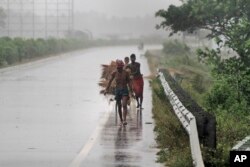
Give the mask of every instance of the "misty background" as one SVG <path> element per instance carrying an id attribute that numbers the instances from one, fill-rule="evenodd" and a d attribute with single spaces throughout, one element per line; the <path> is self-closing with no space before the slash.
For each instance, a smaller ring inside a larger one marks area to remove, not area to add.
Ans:
<path id="1" fill-rule="evenodd" d="M 161 9 L 167 9 L 170 4 L 180 4 L 180 0 L 83 0 L 75 0 L 75 12 L 76 10 L 75 19 L 75 28 L 83 30 L 83 29 L 87 29 L 92 31 L 95 37 L 102 37 L 111 38 L 109 37 L 118 38 L 131 38 L 143 36 L 159 36 L 166 35 L 166 32 L 163 30 L 156 30 L 155 25 L 161 21 L 155 17 L 155 12 Z"/>
<path id="2" fill-rule="evenodd" d="M 155 25 L 160 22 L 159 18 L 155 18 L 155 12 L 161 9 L 167 9 L 170 4 L 180 4 L 180 0 L 58 0 L 33 0 L 35 1 L 15 0 L 4 1 L 0 0 L 0 6 L 3 10 L 4 15 L 0 13 L 0 20 L 4 20 L 1 29 L 0 35 L 3 36 L 17 37 L 17 36 L 38 38 L 57 37 L 64 37 L 71 31 L 79 32 L 87 34 L 88 38 L 115 39 L 127 39 L 144 37 L 155 38 L 162 38 L 163 36 L 167 36 L 168 32 L 161 30 L 156 30 Z"/>

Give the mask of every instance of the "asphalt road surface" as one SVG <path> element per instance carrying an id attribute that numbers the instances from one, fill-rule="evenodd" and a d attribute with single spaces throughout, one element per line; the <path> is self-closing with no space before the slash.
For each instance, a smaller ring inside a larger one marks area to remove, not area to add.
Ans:
<path id="1" fill-rule="evenodd" d="M 162 166 L 156 162 L 156 150 L 155 136 L 153 132 L 154 123 L 152 117 L 151 90 L 147 79 L 145 78 L 143 111 L 137 111 L 133 102 L 130 108 L 128 118 L 128 125 L 124 127 L 119 126 L 118 116 L 114 110 L 114 102 L 109 102 L 110 97 L 105 97 L 99 94 L 100 88 L 98 84 L 101 72 L 101 64 L 108 64 L 111 60 L 122 59 L 132 53 L 136 54 L 138 60 L 141 64 L 143 76 L 150 75 L 146 61 L 141 55 L 136 46 L 127 46 L 123 47 L 110 47 L 96 48 L 64 54 L 25 64 L 0 70 L 0 167 L 114 167 L 129 167 Z M 158 48 L 161 46 L 145 46 L 152 48 Z"/>

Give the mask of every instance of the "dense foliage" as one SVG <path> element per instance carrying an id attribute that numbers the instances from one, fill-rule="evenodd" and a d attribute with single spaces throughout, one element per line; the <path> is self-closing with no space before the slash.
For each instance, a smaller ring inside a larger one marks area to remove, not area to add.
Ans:
<path id="1" fill-rule="evenodd" d="M 166 68 L 175 75 L 175 74 L 179 73 L 183 78 L 182 82 L 179 82 L 180 86 L 201 106 L 204 107 L 204 99 L 201 98 L 205 95 L 211 85 L 216 85 L 217 83 L 213 84 L 209 68 L 204 64 L 198 64 L 197 60 L 195 60 L 193 56 L 189 55 L 189 59 L 182 61 L 186 54 L 177 56 L 166 54 L 162 52 L 148 51 L 145 56 L 147 57 L 151 71 L 155 72 L 155 68 L 159 67 Z M 229 166 L 229 151 L 235 143 L 243 138 L 248 134 L 250 134 L 250 130 L 249 126 L 250 116 L 240 112 L 240 108 L 234 107 L 238 109 L 231 112 L 220 107 L 213 100 L 214 106 L 217 110 L 212 110 L 216 116 L 217 126 L 217 147 L 216 151 L 212 153 L 202 146 L 203 160 L 208 164 L 205 166 L 214 166 L 225 167 Z M 166 154 L 165 148 L 169 147 L 167 142 L 172 141 L 167 137 L 171 136 L 171 139 L 179 139 L 183 135 L 174 133 L 177 127 L 172 128 L 172 125 L 159 125 L 159 130 L 157 134 L 161 137 L 156 139 L 159 142 L 162 149 L 159 155 L 159 160 L 168 162 L 168 166 L 173 166 L 177 163 L 188 165 L 190 161 L 186 158 L 180 159 L 177 158 L 184 156 L 180 154 L 186 151 L 180 150 L 179 145 L 174 145 L 179 152 Z M 156 122 L 168 123 L 174 120 L 178 122 L 174 122 L 180 125 L 177 119 L 167 117 L 172 112 L 162 112 L 163 108 L 166 107 L 171 111 L 171 105 L 165 106 L 167 101 L 162 90 L 157 90 L 157 100 L 153 100 L 153 112 L 159 116 L 155 117 Z M 226 87 L 219 92 L 219 94 L 224 91 L 224 96 L 220 96 L 220 100 L 226 99 L 231 96 L 232 90 L 227 90 L 227 85 L 223 84 Z M 182 139 L 181 143 L 185 143 L 187 139 Z M 170 126 L 172 131 L 168 131 Z M 160 106 L 158 102 L 162 102 Z M 231 105 L 230 101 L 227 102 Z M 177 157 L 171 156 L 173 155 L 177 156 Z M 154 88 L 153 91 L 156 91 Z"/>
<path id="2" fill-rule="evenodd" d="M 171 28 L 174 33 L 181 31 L 193 31 L 199 29 L 206 29 L 211 31 L 208 37 L 215 39 L 217 43 L 218 47 L 214 49 L 200 49 L 197 51 L 200 61 L 210 64 L 213 68 L 212 72 L 216 83 L 208 95 L 207 100 L 208 108 L 211 109 L 222 108 L 228 111 L 232 111 L 236 109 L 235 106 L 241 107 L 239 111 L 247 112 L 250 107 L 250 49 L 250 3 L 246 0 L 234 0 L 230 1 L 224 0 L 190 0 L 182 2 L 184 3 L 180 6 L 171 5 L 167 10 L 159 10 L 155 15 L 164 19 L 158 27 L 159 28 Z M 231 52 L 230 57 L 224 58 L 221 50 L 226 47 L 229 48 Z M 226 99 L 222 99 L 221 97 L 227 97 Z"/>
<path id="3" fill-rule="evenodd" d="M 75 39 L 56 39 L 52 38 L 48 39 L 32 39 L 14 38 L 14 39 L 7 37 L 3 37 L 1 38 L 0 39 L 0 66 L 4 66 L 9 65 L 31 59 L 53 54 L 61 53 L 64 52 L 81 48 L 87 47 L 88 45 L 85 40 Z"/>
<path id="4" fill-rule="evenodd" d="M 177 40 L 173 41 L 165 41 L 163 44 L 163 51 L 167 54 L 176 54 L 178 55 L 183 54 L 187 52 L 189 52 L 190 48 L 184 43 L 182 43 Z"/>
<path id="5" fill-rule="evenodd" d="M 213 112 L 216 116 L 217 124 L 217 136 L 218 144 L 213 156 L 209 155 L 205 156 L 205 159 L 211 163 L 210 166 L 229 166 L 229 150 L 240 140 L 250 133 L 249 123 L 250 119 L 249 108 L 250 110 L 250 0 L 185 0 L 182 5 L 178 6 L 171 5 L 167 10 L 159 10 L 155 15 L 164 19 L 158 26 L 158 28 L 171 29 L 173 34 L 179 31 L 192 32 L 199 29 L 205 29 L 210 31 L 208 38 L 211 38 L 215 40 L 217 44 L 217 48 L 205 48 L 196 50 L 200 62 L 203 62 L 211 67 L 211 73 L 213 77 L 213 84 L 210 90 L 206 94 L 204 101 L 204 106 L 209 112 Z M 224 52 L 226 49 L 229 56 L 225 56 Z"/>

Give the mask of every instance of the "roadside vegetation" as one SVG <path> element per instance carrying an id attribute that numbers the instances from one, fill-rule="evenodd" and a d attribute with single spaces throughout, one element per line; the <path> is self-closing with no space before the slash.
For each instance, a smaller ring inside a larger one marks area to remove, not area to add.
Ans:
<path id="1" fill-rule="evenodd" d="M 157 135 L 156 139 L 161 150 L 158 153 L 158 162 L 166 163 L 166 166 L 177 167 L 192 167 L 192 161 L 190 149 L 188 136 L 182 126 L 179 122 L 177 117 L 175 117 L 174 112 L 171 107 L 171 105 L 168 101 L 161 86 L 160 81 L 155 78 L 151 83 L 153 90 L 153 116 L 155 120 L 156 125 L 154 130 L 156 131 Z"/>
<path id="2" fill-rule="evenodd" d="M 209 100 L 210 95 L 217 96 L 219 95 L 216 93 L 223 93 L 218 91 L 213 92 L 214 87 L 216 87 L 218 83 L 214 78 L 212 74 L 213 68 L 206 64 L 200 63 L 195 52 L 184 43 L 177 41 L 168 41 L 163 44 L 163 50 L 155 50 L 149 51 L 144 55 L 147 57 L 150 68 L 153 73 L 156 73 L 156 68 L 166 68 L 172 76 L 187 93 L 203 108 L 207 111 L 215 115 L 217 123 L 217 148 L 212 157 L 205 148 L 202 148 L 204 162 L 210 166 L 229 166 L 229 156 L 230 150 L 238 141 L 242 139 L 250 133 L 249 124 L 250 119 L 249 114 L 241 113 L 240 108 L 237 109 L 233 112 L 223 109 L 218 105 L 215 109 L 217 110 L 211 110 L 210 105 L 214 105 L 214 102 Z M 192 166 L 192 162 L 188 136 L 172 111 L 171 106 L 165 96 L 164 91 L 157 78 L 152 80 L 151 85 L 153 89 L 153 112 L 156 123 L 155 131 L 157 132 L 157 141 L 161 150 L 159 153 L 159 162 L 165 162 L 167 166 L 173 167 Z M 225 96 L 233 96 L 228 89 L 223 89 Z M 165 45 L 171 45 L 171 50 L 165 49 L 170 47 Z M 186 48 L 185 50 L 181 49 L 183 51 L 178 50 L 178 48 Z M 179 143 L 180 144 L 173 144 L 173 140 Z M 174 52 L 172 51 L 176 49 L 179 51 Z M 183 153 L 190 155 L 188 156 L 184 155 Z"/>
<path id="3" fill-rule="evenodd" d="M 6 67 L 12 65 L 23 63 L 29 61 L 31 61 L 58 54 L 78 50 L 92 47 L 109 46 L 139 44 L 143 40 L 147 44 L 151 44 L 157 41 L 159 42 L 159 38 L 147 38 L 145 37 L 141 39 L 128 39 L 124 40 L 116 39 L 109 40 L 105 39 L 95 39 L 79 38 L 81 37 L 75 38 L 70 37 L 66 38 L 51 38 L 45 39 L 41 38 L 35 39 L 30 38 L 28 39 L 18 37 L 14 38 L 4 37 L 0 37 L 0 68 Z"/>
<path id="4" fill-rule="evenodd" d="M 217 123 L 217 148 L 214 152 L 214 155 L 208 154 L 206 148 L 202 148 L 204 161 L 211 166 L 229 166 L 229 156 L 230 150 L 238 141 L 243 139 L 248 134 L 250 134 L 250 126 L 249 128 L 250 115 L 244 111 L 246 109 L 241 107 L 236 107 L 234 111 L 217 104 L 216 101 L 210 100 L 215 98 L 220 99 L 235 98 L 235 94 L 228 89 L 223 80 L 219 83 L 213 75 L 214 71 L 213 67 L 200 62 L 194 49 L 189 48 L 186 44 L 179 41 L 168 41 L 163 44 L 163 49 L 149 51 L 144 55 L 147 57 L 151 71 L 156 74 L 156 68 L 166 68 L 172 76 L 187 93 L 205 110 L 215 115 Z M 162 87 L 157 79 L 153 79 L 151 83 L 153 90 L 153 111 L 156 122 L 155 130 L 157 133 L 157 140 L 160 148 L 159 157 L 159 162 L 166 162 L 166 166 L 176 167 L 187 166 L 192 166 L 191 153 L 187 153 L 190 151 L 189 144 L 189 140 L 187 135 L 181 126 L 175 115 L 171 110 L 171 106 L 166 98 Z M 225 87 L 224 89 L 218 88 L 219 85 Z M 181 51 L 177 48 L 187 48 Z M 237 105 L 233 100 L 231 105 Z M 189 156 L 182 155 L 183 152 L 189 155 Z M 216 87 L 219 90 L 214 90 Z M 180 144 L 176 144 L 177 141 Z"/>
<path id="5" fill-rule="evenodd" d="M 44 57 L 50 55 L 52 55 L 61 53 L 87 47 L 90 45 L 84 40 L 76 39 L 56 39 L 52 38 L 48 39 L 31 39 L 15 38 L 4 37 L 0 38 L 0 67 L 3 67 L 32 60 Z"/>
<path id="6" fill-rule="evenodd" d="M 147 51 L 145 55 L 147 57 L 150 69 L 154 73 L 156 73 L 156 68 L 166 68 L 174 79 L 180 84 L 182 88 L 192 96 L 192 98 L 199 102 L 199 104 L 202 104 L 202 100 L 201 100 L 208 88 L 207 85 L 212 82 L 209 73 L 209 68 L 200 64 L 195 57 L 193 52 L 186 44 L 181 42 L 177 40 L 170 40 L 163 43 L 163 50 L 155 50 Z M 161 150 L 158 154 L 159 162 L 165 162 L 166 166 L 175 167 L 191 167 L 194 165 L 192 163 L 191 152 L 188 134 L 185 131 L 172 109 L 171 105 L 168 101 L 159 80 L 156 78 L 152 80 L 151 85 L 153 89 L 153 113 L 156 124 L 155 129 L 157 135 L 156 139 L 158 143 Z"/>
<path id="7" fill-rule="evenodd" d="M 171 29 L 173 34 L 178 32 L 193 33 L 201 29 L 208 31 L 207 38 L 214 40 L 217 45 L 216 47 L 205 47 L 191 52 L 185 49 L 181 54 L 176 52 L 172 53 L 173 48 L 169 51 L 163 50 L 157 58 L 161 60 L 157 60 L 153 57 L 159 55 L 152 52 L 148 52 L 150 63 L 159 63 L 155 65 L 150 64 L 152 68 L 158 66 L 168 68 L 170 72 L 175 73 L 175 78 L 184 89 L 207 111 L 215 115 L 217 123 L 217 147 L 212 156 L 207 154 L 206 150 L 202 150 L 205 161 L 209 162 L 209 166 L 217 166 L 224 167 L 229 166 L 229 157 L 230 149 L 239 141 L 250 134 L 250 49 L 250 17 L 249 4 L 243 0 L 235 1 L 206 1 L 208 0 L 194 1 L 189 0 L 184 2 L 181 6 L 170 5 L 167 10 L 159 10 L 156 14 L 157 17 L 161 17 L 163 20 L 157 27 Z M 171 44 L 175 43 L 177 47 L 183 49 L 185 44 L 178 44 L 178 42 L 171 42 L 170 46 L 175 47 Z"/>

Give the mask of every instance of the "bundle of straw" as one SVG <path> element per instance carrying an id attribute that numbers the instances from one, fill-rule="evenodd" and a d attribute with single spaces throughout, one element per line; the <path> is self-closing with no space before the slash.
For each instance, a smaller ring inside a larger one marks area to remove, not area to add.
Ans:
<path id="1" fill-rule="evenodd" d="M 114 61 L 110 61 L 112 62 L 108 65 L 104 64 L 100 66 L 102 66 L 102 71 L 101 78 L 99 83 L 99 87 L 100 85 L 103 89 L 99 92 L 102 94 L 104 94 L 105 90 L 108 85 L 108 83 L 111 78 L 111 76 L 112 72 L 116 70 L 116 62 Z M 115 87 L 116 85 L 114 79 L 110 86 L 108 90 L 107 91 L 108 94 L 113 94 L 114 92 Z"/>

